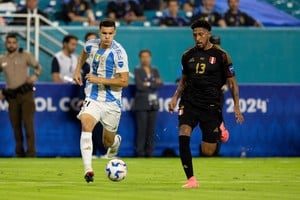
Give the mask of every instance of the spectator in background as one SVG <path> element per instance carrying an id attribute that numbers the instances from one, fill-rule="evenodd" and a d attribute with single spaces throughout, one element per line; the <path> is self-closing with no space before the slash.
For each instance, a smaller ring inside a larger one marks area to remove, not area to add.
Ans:
<path id="1" fill-rule="evenodd" d="M 263 27 L 263 26 L 260 22 L 256 20 L 252 17 L 245 13 L 239 10 L 239 0 L 227 0 L 229 8 L 227 11 L 224 16 L 225 21 L 228 27 L 229 26 L 252 26 Z"/>
<path id="2" fill-rule="evenodd" d="M 160 9 L 158 10 L 163 10 L 167 8 L 167 4 L 168 0 L 161 0 L 160 5 Z"/>
<path id="3" fill-rule="evenodd" d="M 66 35 L 63 39 L 62 44 L 63 42 L 63 45 L 62 50 L 55 54 L 55 56 L 53 57 L 51 65 L 52 81 L 58 83 L 68 82 L 72 82 L 74 80 L 72 79 L 77 63 L 77 57 L 74 53 L 76 49 L 78 41 L 77 37 L 73 35 Z"/>
<path id="4" fill-rule="evenodd" d="M 0 99 L 5 98 L 8 102 L 9 107 L 8 108 L 9 116 L 12 128 L 13 128 L 16 146 L 15 147 L 16 157 L 35 157 L 36 155 L 35 141 L 34 120 L 35 105 L 34 100 L 34 92 L 33 83 L 36 82 L 41 72 L 41 67 L 34 57 L 30 53 L 24 52 L 19 48 L 18 40 L 16 34 L 11 33 L 6 36 L 5 44 L 7 51 L 0 59 L 0 72 L 4 72 L 6 80 L 6 89 L 0 90 Z M 27 151 L 24 146 L 23 123 L 24 125 Z M 28 75 L 29 67 L 34 68 L 34 74 Z"/>
<path id="5" fill-rule="evenodd" d="M 70 0 L 68 3 L 64 4 L 63 9 L 63 13 L 65 14 L 64 18 L 66 23 L 75 22 L 89 22 L 87 23 L 91 26 L 97 25 L 100 23 L 96 21 L 93 11 L 90 6 L 89 2 L 88 2 L 84 0 Z"/>
<path id="6" fill-rule="evenodd" d="M 201 0 L 182 0 L 180 1 L 181 5 L 181 6 L 184 11 L 188 11 L 193 12 L 195 8 L 199 8 L 197 7 L 201 6 Z"/>
<path id="7" fill-rule="evenodd" d="M 0 11 L 3 12 L 16 12 L 17 8 L 17 4 L 12 0 L 0 0 Z M 0 26 L 5 26 L 7 25 L 9 21 L 5 21 L 10 19 L 6 19 L 2 16 L 0 16 Z"/>
<path id="8" fill-rule="evenodd" d="M 178 13 L 179 9 L 179 5 L 178 0 L 169 0 L 167 3 L 167 9 L 164 14 L 163 17 L 160 18 L 159 23 L 160 26 L 188 26 L 189 24 L 189 20 L 185 18 L 180 16 Z"/>
<path id="9" fill-rule="evenodd" d="M 0 26 L 6 26 L 6 22 L 4 18 L 1 16 L 0 17 Z"/>
<path id="10" fill-rule="evenodd" d="M 141 50 L 139 54 L 140 63 L 140 67 L 136 68 L 134 72 L 135 76 L 136 91 L 135 98 L 134 109 L 136 116 L 137 135 L 136 136 L 136 155 L 139 157 L 149 157 L 153 156 L 154 144 L 154 135 L 156 118 L 159 107 L 158 96 L 157 91 L 163 84 L 160 78 L 158 70 L 151 65 L 151 54 L 150 50 Z"/>
<path id="11" fill-rule="evenodd" d="M 215 4 L 215 0 L 202 0 L 203 6 L 199 6 L 196 10 L 195 8 L 191 21 L 193 22 L 197 20 L 204 20 L 208 22 L 213 26 L 227 27 L 225 21 L 219 13 L 214 10 Z"/>
<path id="12" fill-rule="evenodd" d="M 161 0 L 139 0 L 139 4 L 141 5 L 143 10 L 145 11 L 152 10 L 159 10 L 160 8 L 160 6 Z"/>
<path id="13" fill-rule="evenodd" d="M 48 18 L 48 15 L 39 9 L 38 10 L 38 6 L 39 0 L 26 0 L 26 6 L 20 10 L 15 13 L 16 14 L 37 14 L 41 15 L 46 18 Z M 26 18 L 14 17 L 12 22 L 9 24 L 14 25 L 25 25 L 27 24 L 27 20 Z M 44 21 L 40 20 L 40 25 L 47 25 Z M 34 21 L 36 20 L 32 19 L 31 20 L 30 24 L 33 25 L 34 25 Z"/>
<path id="14" fill-rule="evenodd" d="M 131 0 L 125 1 L 127 0 L 113 0 L 115 1 L 110 1 L 107 5 L 107 9 L 106 11 L 107 17 L 113 20 L 118 21 L 123 21 L 129 24 L 134 21 L 143 21 L 146 19 L 144 15 L 143 10 L 141 6 L 137 1 Z"/>

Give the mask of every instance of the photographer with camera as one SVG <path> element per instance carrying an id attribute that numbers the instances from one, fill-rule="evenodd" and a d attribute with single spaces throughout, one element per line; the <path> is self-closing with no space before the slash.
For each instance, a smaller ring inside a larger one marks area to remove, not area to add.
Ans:
<path id="1" fill-rule="evenodd" d="M 9 116 L 13 130 L 16 144 L 15 148 L 16 156 L 19 157 L 35 157 L 36 153 L 35 144 L 34 121 L 35 104 L 34 99 L 34 90 L 33 83 L 36 82 L 41 72 L 41 67 L 39 64 L 31 54 L 20 49 L 18 43 L 17 35 L 13 33 L 9 33 L 6 37 L 5 44 L 7 51 L 0 59 L 0 72 L 4 72 L 6 83 L 6 88 L 1 90 L 0 91 L 0 99 L 7 99 L 9 106 L 8 110 L 9 112 Z M 24 140 L 22 124 L 24 125 L 27 150 L 24 149 Z M 31 75 L 28 75 L 28 67 L 33 67 L 35 72 Z"/>

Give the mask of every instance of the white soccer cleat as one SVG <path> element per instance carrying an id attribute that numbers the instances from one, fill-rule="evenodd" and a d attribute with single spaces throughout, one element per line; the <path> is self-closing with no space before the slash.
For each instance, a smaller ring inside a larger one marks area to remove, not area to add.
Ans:
<path id="1" fill-rule="evenodd" d="M 118 141 L 118 143 L 114 146 L 108 148 L 106 155 L 107 158 L 110 159 L 116 158 L 116 156 L 118 153 L 121 142 L 122 139 L 120 135 L 117 134 L 115 137 Z"/>

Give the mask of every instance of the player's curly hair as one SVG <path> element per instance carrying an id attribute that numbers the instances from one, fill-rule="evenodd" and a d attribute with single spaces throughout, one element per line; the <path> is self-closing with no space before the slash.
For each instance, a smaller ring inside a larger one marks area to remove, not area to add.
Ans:
<path id="1" fill-rule="evenodd" d="M 192 23 L 191 28 L 192 29 L 199 28 L 203 28 L 209 30 L 207 31 L 211 31 L 211 26 L 207 21 L 203 20 L 196 20 L 196 21 Z"/>

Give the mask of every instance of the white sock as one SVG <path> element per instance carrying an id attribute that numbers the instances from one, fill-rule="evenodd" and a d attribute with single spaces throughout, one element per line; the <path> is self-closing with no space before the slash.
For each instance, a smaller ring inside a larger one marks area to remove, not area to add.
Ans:
<path id="1" fill-rule="evenodd" d="M 90 132 L 82 132 L 81 135 L 80 142 L 80 146 L 83 163 L 84 164 L 85 174 L 88 171 L 93 171 L 92 166 L 92 153 L 93 149 L 92 140 L 92 133 Z"/>
<path id="2" fill-rule="evenodd" d="M 114 138 L 114 142 L 112 146 L 110 147 L 112 148 L 116 147 L 120 145 L 120 142 L 118 138 L 117 133 Z"/>

